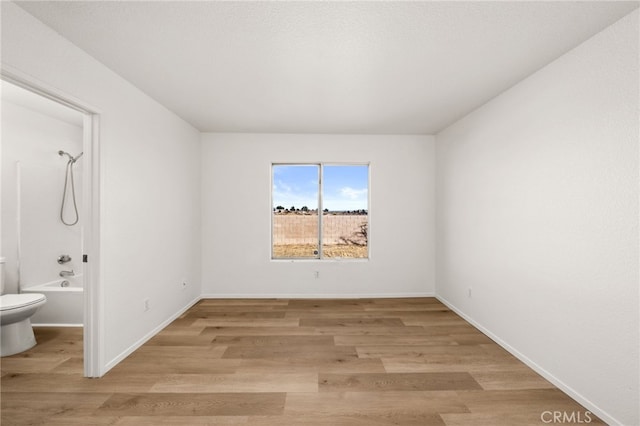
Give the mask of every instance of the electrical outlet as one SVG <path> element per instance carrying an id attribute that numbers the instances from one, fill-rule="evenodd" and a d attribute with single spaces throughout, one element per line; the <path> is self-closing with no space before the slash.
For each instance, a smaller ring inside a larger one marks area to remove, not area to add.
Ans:
<path id="1" fill-rule="evenodd" d="M 144 311 L 146 312 L 150 310 L 150 299 L 146 298 L 148 299 L 144 299 L 143 304 L 144 302 Z"/>
<path id="2" fill-rule="evenodd" d="M 186 289 L 188 285 L 186 279 L 183 279 L 181 284 L 181 288 L 182 290 L 186 290 Z"/>
<path id="3" fill-rule="evenodd" d="M 314 278 L 318 279 L 319 277 L 319 271 L 314 271 Z"/>
<path id="4" fill-rule="evenodd" d="M 470 286 L 468 289 L 468 298 L 472 298 L 472 289 Z"/>

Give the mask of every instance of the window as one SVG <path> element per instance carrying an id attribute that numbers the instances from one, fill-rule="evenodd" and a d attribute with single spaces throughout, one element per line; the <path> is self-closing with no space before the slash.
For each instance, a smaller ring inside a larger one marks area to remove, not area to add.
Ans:
<path id="1" fill-rule="evenodd" d="M 369 231 L 368 206 L 369 166 L 365 164 L 272 164 L 272 259 L 357 259 L 368 258 L 368 239 Z"/>

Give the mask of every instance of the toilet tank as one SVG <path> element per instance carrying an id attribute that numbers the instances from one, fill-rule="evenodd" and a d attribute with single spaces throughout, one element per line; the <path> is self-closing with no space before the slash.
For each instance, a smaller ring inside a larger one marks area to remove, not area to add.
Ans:
<path id="1" fill-rule="evenodd" d="M 5 259 L 4 257 L 0 257 L 0 294 L 4 294 L 4 275 Z"/>

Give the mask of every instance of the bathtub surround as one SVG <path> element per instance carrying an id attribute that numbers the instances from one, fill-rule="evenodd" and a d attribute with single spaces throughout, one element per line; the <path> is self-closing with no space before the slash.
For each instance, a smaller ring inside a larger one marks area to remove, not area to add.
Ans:
<path id="1" fill-rule="evenodd" d="M 84 221 L 79 217 L 75 226 L 67 226 L 61 222 L 59 215 L 67 162 L 57 154 L 62 149 L 80 153 L 83 144 L 82 115 L 77 111 L 74 116 L 67 111 L 58 113 L 58 109 L 67 109 L 51 101 L 46 107 L 32 101 L 34 95 L 2 81 L 3 92 L 2 109 L 2 192 L 4 210 L 2 216 L 4 232 L 1 252 L 9 254 L 7 288 L 8 293 L 44 294 L 47 300 L 30 319 L 33 325 L 49 325 L 82 326 L 84 313 L 82 266 L 82 228 Z M 82 162 L 80 158 L 75 166 L 76 201 L 80 212 L 82 204 Z M 64 287 L 52 287 L 53 282 L 61 282 L 60 276 L 65 271 L 75 271 L 69 278 L 75 285 Z M 4 96 L 4 89 L 8 89 L 10 96 Z M 62 253 L 70 253 L 63 258 Z"/>
<path id="2" fill-rule="evenodd" d="M 1 251 L 6 258 L 6 290 L 10 293 L 18 293 L 18 279 L 22 288 L 37 286 L 56 279 L 60 270 L 66 269 L 82 270 L 81 234 L 82 220 L 76 226 L 68 227 L 61 223 L 59 217 L 66 161 L 56 153 L 61 149 L 74 152 L 82 151 L 82 128 L 76 120 L 65 120 L 2 99 L 2 195 L 3 203 L 2 226 L 3 230 Z M 78 204 L 82 206 L 82 160 L 79 160 L 75 168 Z M 64 253 L 69 253 L 72 259 L 62 267 L 57 262 L 57 257 Z M 18 260 L 18 246 L 21 252 Z M 9 83 L 2 83 L 4 88 Z"/>

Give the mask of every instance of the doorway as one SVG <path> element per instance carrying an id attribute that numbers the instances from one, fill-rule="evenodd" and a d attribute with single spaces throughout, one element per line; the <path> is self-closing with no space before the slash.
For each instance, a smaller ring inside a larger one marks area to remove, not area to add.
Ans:
<path id="1" fill-rule="evenodd" d="M 0 154 L 3 178 L 2 191 L 2 224 L 0 228 L 2 239 L 2 256 L 7 258 L 7 293 L 44 292 L 48 301 L 33 319 L 33 324 L 83 326 L 83 360 L 85 377 L 101 377 L 102 370 L 101 320 L 102 316 L 99 273 L 99 140 L 98 135 L 99 115 L 96 110 L 58 91 L 3 68 L 0 77 L 2 100 L 2 134 Z M 64 291 L 46 293 L 47 285 L 54 286 L 59 282 Z"/>

